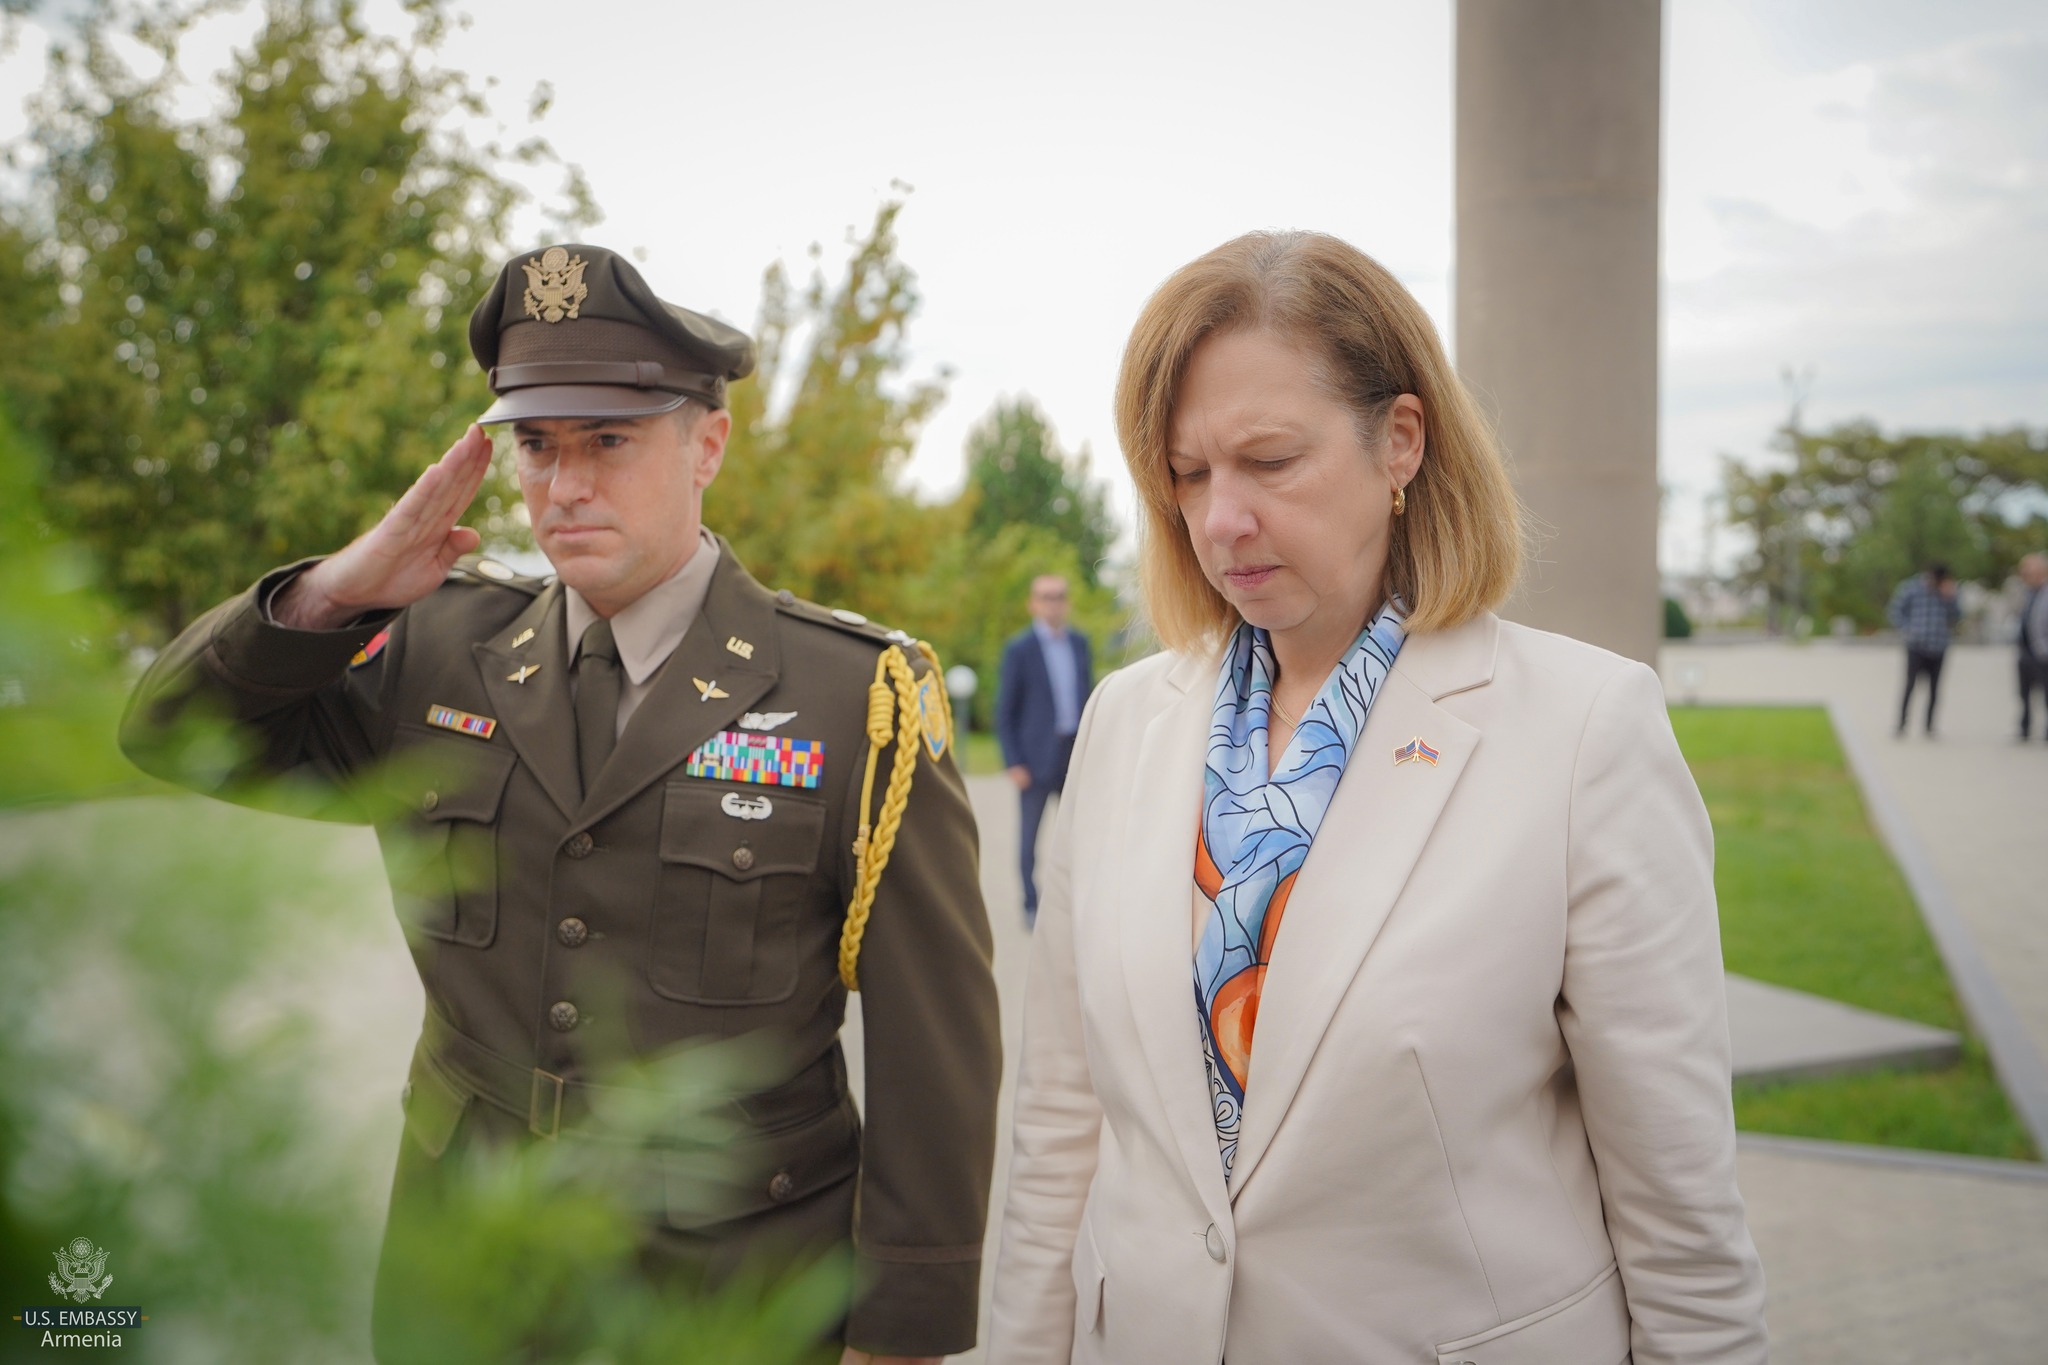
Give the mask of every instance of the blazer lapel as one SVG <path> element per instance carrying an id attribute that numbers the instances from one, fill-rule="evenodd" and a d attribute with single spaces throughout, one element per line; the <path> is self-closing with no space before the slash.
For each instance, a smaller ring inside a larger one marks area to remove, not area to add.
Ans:
<path id="1" fill-rule="evenodd" d="M 1493 665 L 1493 618 L 1487 617 L 1476 641 L 1470 628 L 1409 640 L 1379 694 L 1288 903 L 1262 992 L 1230 1196 L 1235 1200 L 1246 1188 L 1285 1117 L 1325 1031 L 1389 915 L 1479 740 L 1480 731 L 1436 704 L 1435 697 L 1485 682 Z M 1435 765 L 1419 760 L 1394 765 L 1395 750 L 1418 736 L 1439 754 Z"/>
<path id="2" fill-rule="evenodd" d="M 702 743 L 733 723 L 771 689 L 779 677 L 779 639 L 773 597 L 749 576 L 721 540 L 721 556 L 702 610 L 658 675 L 650 692 L 634 713 L 611 756 L 573 817 L 576 829 L 591 826 L 680 765 Z M 725 647 L 734 637 L 754 643 L 754 658 L 745 661 Z M 718 696 L 699 690 L 698 680 L 715 687 Z"/>
<path id="3" fill-rule="evenodd" d="M 498 721 L 504 726 L 514 748 L 565 817 L 575 817 L 580 789 L 575 748 L 575 726 L 570 690 L 563 589 L 557 583 L 544 590 L 525 611 L 491 640 L 475 643 L 471 648 Z M 526 643 L 514 645 L 524 635 Z"/>
<path id="4" fill-rule="evenodd" d="M 1194 847 L 1202 797 L 1207 730 L 1214 699 L 1199 683 L 1206 674 L 1200 659 L 1189 658 L 1169 674 L 1169 684 L 1182 690 L 1147 726 L 1134 770 L 1152 798 L 1131 804 L 1117 938 L 1135 1026 L 1168 1123 L 1197 1189 L 1217 1222 L 1227 1221 L 1227 1199 L 1204 1066 L 1193 980 L 1192 915 Z"/>

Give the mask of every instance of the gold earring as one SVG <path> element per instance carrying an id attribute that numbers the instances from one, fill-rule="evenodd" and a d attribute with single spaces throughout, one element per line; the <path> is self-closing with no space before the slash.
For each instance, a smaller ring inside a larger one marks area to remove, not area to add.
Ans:
<path id="1" fill-rule="evenodd" d="M 1405 488 L 1397 486 L 1394 492 L 1392 509 L 1395 516 L 1400 516 L 1404 514 L 1406 505 Z"/>

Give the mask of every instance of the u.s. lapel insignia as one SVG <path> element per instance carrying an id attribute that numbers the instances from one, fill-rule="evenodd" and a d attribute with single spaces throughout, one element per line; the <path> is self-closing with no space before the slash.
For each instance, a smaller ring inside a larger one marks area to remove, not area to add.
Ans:
<path id="1" fill-rule="evenodd" d="M 541 670 L 541 665 L 523 665 L 513 673 L 507 676 L 507 681 L 522 685 L 531 676 Z"/>
<path id="2" fill-rule="evenodd" d="M 939 691 L 940 684 L 936 675 L 928 673 L 919 679 L 916 691 L 917 703 L 925 745 L 932 760 L 937 763 L 944 757 L 951 740 L 951 733 L 943 698 Z"/>
<path id="3" fill-rule="evenodd" d="M 755 649 L 753 644 L 736 636 L 731 636 L 728 640 L 725 647 L 730 652 L 746 660 L 751 660 Z"/>
<path id="4" fill-rule="evenodd" d="M 580 304 L 588 296 L 589 290 L 582 278 L 587 262 L 581 257 L 571 257 L 564 247 L 549 247 L 540 257 L 522 263 L 529 284 L 523 294 L 523 304 L 526 315 L 550 324 L 577 317 Z"/>
<path id="5" fill-rule="evenodd" d="M 535 629 L 528 627 L 511 641 L 511 648 L 519 648 L 530 642 L 535 637 Z"/>
<path id="6" fill-rule="evenodd" d="M 771 731 L 792 720 L 799 714 L 795 711 L 787 712 L 749 712 L 744 714 L 738 722 L 739 729 L 754 731 Z"/>
<path id="7" fill-rule="evenodd" d="M 436 704 L 429 707 L 426 718 L 428 724 L 487 740 L 493 736 L 497 723 L 495 719 L 469 713 L 444 705 Z"/>
<path id="8" fill-rule="evenodd" d="M 730 695 L 718 686 L 715 679 L 709 682 L 693 677 L 691 681 L 698 688 L 700 695 L 700 701 L 726 698 Z"/>
<path id="9" fill-rule="evenodd" d="M 1440 751 L 1430 746 L 1420 736 L 1416 736 L 1405 745 L 1397 747 L 1394 752 L 1394 765 L 1399 766 L 1405 763 L 1414 762 L 1426 763 L 1430 766 L 1436 766 L 1440 757 Z"/>

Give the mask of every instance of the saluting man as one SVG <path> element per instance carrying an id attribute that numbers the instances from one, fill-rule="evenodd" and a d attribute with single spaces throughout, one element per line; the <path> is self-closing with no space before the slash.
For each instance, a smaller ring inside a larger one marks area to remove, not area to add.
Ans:
<path id="1" fill-rule="evenodd" d="M 470 320 L 470 344 L 498 400 L 370 531 L 336 554 L 282 568 L 189 626 L 141 680 L 122 737 L 138 764 L 177 779 L 164 742 L 185 711 L 225 711 L 255 739 L 248 771 L 343 778 L 395 757 L 419 778 L 407 813 L 379 827 L 429 1009 L 407 1090 L 407 1123 L 392 1195 L 393 1227 L 426 1205 L 460 1153 L 510 1142 L 576 1139 L 591 1084 L 607 1061 L 656 1054 L 685 1040 L 765 1033 L 787 1066 L 740 1106 L 753 1134 L 734 1155 L 750 1181 L 735 1199 L 681 1198 L 647 1228 L 643 1261 L 711 1273 L 763 1255 L 794 1257 L 850 1241 L 859 1285 L 843 1331 L 849 1357 L 932 1359 L 973 1345 L 1000 1056 L 990 931 L 979 889 L 976 834 L 932 657 L 907 636 L 761 587 L 700 517 L 732 430 L 725 388 L 754 367 L 752 340 L 724 323 L 659 300 L 630 263 L 604 248 L 562 244 L 509 263 Z M 512 424 L 518 476 L 535 537 L 556 573 L 536 581 L 474 554 L 478 533 L 457 525 L 488 470 L 490 424 Z M 849 983 L 865 991 L 865 1132 L 851 1100 L 838 1040 Z M 380 1355 L 396 1352 L 398 1324 L 432 1310 L 388 1263 L 376 1306 Z M 888 724 L 870 728 L 870 687 L 887 687 Z M 891 820 L 890 789 L 910 789 Z"/>

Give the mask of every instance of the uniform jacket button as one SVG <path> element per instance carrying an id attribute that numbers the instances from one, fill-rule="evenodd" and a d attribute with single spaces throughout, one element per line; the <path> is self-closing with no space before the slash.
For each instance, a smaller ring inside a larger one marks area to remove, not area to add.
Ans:
<path id="1" fill-rule="evenodd" d="M 749 847 L 741 846 L 732 853 L 732 862 L 739 871 L 749 871 L 755 864 L 755 855 Z"/>
<path id="2" fill-rule="evenodd" d="M 588 939 L 588 926 L 580 918 L 571 916 L 561 920 L 557 927 L 556 934 L 559 942 L 566 947 L 573 948 L 581 946 Z"/>
<path id="3" fill-rule="evenodd" d="M 768 1185 L 768 1193 L 771 1199 L 779 1203 L 788 1200 L 794 1192 L 795 1183 L 791 1175 L 786 1170 L 775 1173 Z"/>
<path id="4" fill-rule="evenodd" d="M 572 1002 L 558 1001 L 550 1007 L 548 1017 L 550 1025 L 556 1031 L 565 1033 L 575 1029 L 579 1020 L 579 1011 Z"/>
<path id="5" fill-rule="evenodd" d="M 437 791 L 429 790 L 423 794 L 420 803 L 423 812 L 433 812 L 439 804 L 439 795 Z"/>
<path id="6" fill-rule="evenodd" d="M 1211 1259 L 1220 1264 L 1225 1262 L 1227 1253 L 1224 1239 L 1218 1227 L 1212 1223 L 1207 1228 L 1204 1239 L 1206 1249 Z"/>
<path id="7" fill-rule="evenodd" d="M 564 847 L 564 851 L 572 858 L 581 859 L 588 856 L 594 848 L 594 839 L 588 831 L 580 831 L 569 839 Z"/>

